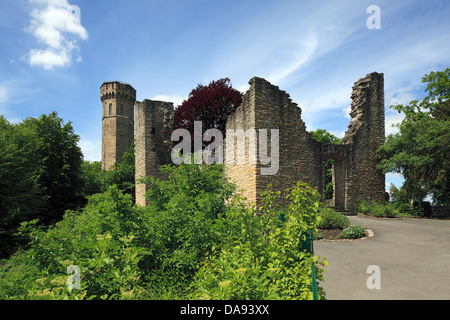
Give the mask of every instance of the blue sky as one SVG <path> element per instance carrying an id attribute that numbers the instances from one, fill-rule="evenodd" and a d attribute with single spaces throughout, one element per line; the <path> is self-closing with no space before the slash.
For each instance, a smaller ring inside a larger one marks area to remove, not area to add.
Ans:
<path id="1" fill-rule="evenodd" d="M 355 81 L 374 71 L 385 74 L 386 134 L 394 132 L 390 125 L 401 120 L 401 116 L 388 108 L 393 103 L 403 104 L 425 96 L 421 77 L 432 70 L 443 70 L 450 65 L 450 0 L 408 1 L 343 0 L 337 1 L 286 1 L 242 0 L 238 1 L 166 0 L 2 0 L 0 4 L 0 113 L 13 123 L 25 118 L 55 111 L 66 121 L 72 121 L 86 160 L 99 161 L 101 154 L 101 104 L 99 96 L 100 86 L 105 81 L 118 80 L 130 83 L 137 91 L 137 100 L 156 99 L 180 103 L 197 84 L 228 77 L 235 88 L 245 91 L 252 76 L 263 77 L 287 91 L 303 110 L 302 117 L 309 130 L 323 128 L 342 138 L 349 122 L 350 94 Z M 372 15 L 366 11 L 371 4 L 380 7 L 381 29 L 368 29 L 366 21 Z M 401 186 L 401 177 L 389 174 L 386 181 Z"/>

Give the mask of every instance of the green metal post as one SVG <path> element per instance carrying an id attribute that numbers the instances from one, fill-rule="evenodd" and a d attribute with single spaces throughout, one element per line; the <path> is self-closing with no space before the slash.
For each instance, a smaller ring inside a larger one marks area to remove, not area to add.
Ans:
<path id="1" fill-rule="evenodd" d="M 313 300 L 318 300 L 318 296 L 316 279 L 315 272 L 314 264 L 312 264 L 312 271 L 311 269 L 312 275 L 312 286 L 313 296 Z M 308 231 L 307 238 L 306 236 L 307 241 L 308 251 L 311 255 L 314 254 L 313 239 L 313 235 L 312 231 Z"/>

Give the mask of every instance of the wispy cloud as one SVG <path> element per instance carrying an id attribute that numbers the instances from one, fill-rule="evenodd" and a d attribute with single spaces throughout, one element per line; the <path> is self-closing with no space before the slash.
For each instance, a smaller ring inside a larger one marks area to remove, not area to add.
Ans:
<path id="1" fill-rule="evenodd" d="M 72 64 L 74 52 L 77 52 L 76 62 L 82 61 L 78 53 L 78 49 L 77 40 L 88 40 L 88 32 L 81 24 L 81 15 L 79 7 L 69 4 L 67 0 L 30 0 L 31 4 L 35 5 L 35 9 L 31 13 L 31 21 L 30 26 L 26 28 L 26 31 L 31 32 L 38 41 L 47 47 L 44 49 L 38 49 L 34 48 L 30 50 L 27 59 L 30 65 L 41 67 L 47 70 L 50 70 L 56 67 L 65 67 Z"/>
<path id="2" fill-rule="evenodd" d="M 182 104 L 183 100 L 186 100 L 187 98 L 188 97 L 183 97 L 180 95 L 168 95 L 160 94 L 152 97 L 151 100 L 160 101 L 171 102 L 173 103 L 175 108 L 180 105 Z"/>
<path id="3" fill-rule="evenodd" d="M 318 48 L 319 42 L 318 38 L 314 34 L 310 33 L 305 40 L 301 40 L 297 43 L 292 45 L 289 49 L 285 58 L 282 64 L 277 66 L 277 68 L 268 75 L 267 80 L 273 83 L 277 83 L 285 78 L 294 72 L 307 62 L 311 58 Z"/>

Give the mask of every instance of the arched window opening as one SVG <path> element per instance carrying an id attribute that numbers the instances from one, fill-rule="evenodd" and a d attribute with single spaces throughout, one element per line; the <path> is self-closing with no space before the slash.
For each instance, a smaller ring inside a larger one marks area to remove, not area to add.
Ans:
<path id="1" fill-rule="evenodd" d="M 120 105 L 120 109 L 119 112 L 120 116 L 124 116 L 124 106 L 122 105 Z"/>
<path id="2" fill-rule="evenodd" d="M 113 107 L 112 102 L 109 106 L 109 114 L 110 116 L 113 115 Z"/>

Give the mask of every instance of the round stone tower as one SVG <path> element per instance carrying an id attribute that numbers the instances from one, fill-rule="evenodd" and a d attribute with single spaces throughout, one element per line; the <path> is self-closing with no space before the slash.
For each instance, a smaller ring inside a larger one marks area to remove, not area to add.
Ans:
<path id="1" fill-rule="evenodd" d="M 130 85 L 126 83 L 117 81 L 105 82 L 101 87 L 102 115 L 102 170 L 109 170 L 116 162 L 120 162 L 124 153 L 129 150 L 134 138 L 134 107 L 136 99 L 136 90 Z"/>

